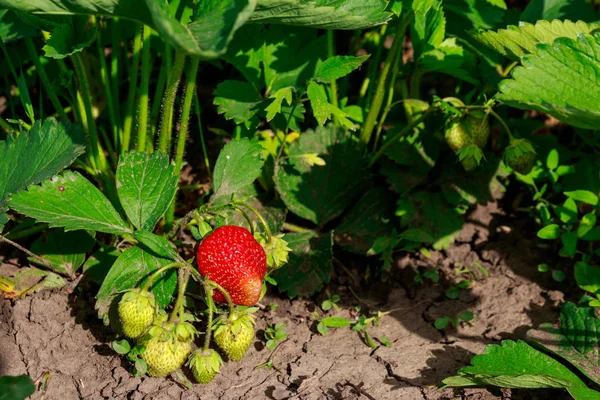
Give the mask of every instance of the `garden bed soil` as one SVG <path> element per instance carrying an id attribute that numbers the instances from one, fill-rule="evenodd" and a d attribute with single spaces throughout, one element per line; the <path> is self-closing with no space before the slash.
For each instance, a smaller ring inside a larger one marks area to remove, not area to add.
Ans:
<path id="1" fill-rule="evenodd" d="M 494 202 L 485 207 L 479 206 L 471 213 L 455 244 L 447 251 L 432 251 L 429 259 L 422 254 L 400 256 L 387 283 L 352 286 L 362 273 L 350 266 L 338 268 L 329 290 L 341 296 L 339 315 L 355 318 L 356 294 L 363 303 L 361 312 L 396 310 L 383 318 L 380 326 L 368 328 L 373 339 L 385 335 L 392 345 L 372 349 L 365 344 L 362 336 L 348 328 L 331 329 L 325 337 L 318 334 L 313 314 L 318 304 L 308 300 L 289 300 L 269 295 L 261 303 L 279 305 L 274 311 L 266 307 L 257 313 L 257 337 L 247 356 L 241 362 L 225 364 L 221 372 L 210 385 L 195 385 L 189 391 L 174 375 L 170 379 L 131 376 L 127 365 L 109 346 L 116 337 L 96 316 L 91 297 L 83 283 L 69 294 L 67 290 L 40 293 L 20 300 L 0 300 L 0 375 L 29 374 L 41 387 L 45 376 L 49 376 L 42 391 L 37 392 L 31 398 L 53 400 L 90 399 L 375 399 L 419 400 L 464 399 L 560 399 L 569 397 L 558 391 L 529 391 L 496 389 L 438 390 L 438 386 L 445 377 L 452 376 L 486 345 L 505 339 L 522 339 L 527 330 L 543 322 L 556 320 L 564 295 L 554 288 L 566 286 L 554 282 L 549 275 L 537 272 L 537 264 L 552 262 L 543 250 L 536 247 L 537 241 L 522 221 L 503 214 Z M 478 268 L 472 268 L 479 278 L 456 300 L 448 300 L 444 294 L 451 281 L 463 278 L 456 275 L 456 269 L 477 263 L 487 270 L 488 277 Z M 273 353 L 263 347 L 263 331 L 269 323 L 285 322 L 288 339 Z M 466 309 L 476 314 L 474 320 L 442 333 L 433 327 L 437 317 L 456 315 Z M 413 267 L 440 267 L 441 282 L 414 283 Z M 271 357 L 274 369 L 255 367 L 266 362 Z"/>

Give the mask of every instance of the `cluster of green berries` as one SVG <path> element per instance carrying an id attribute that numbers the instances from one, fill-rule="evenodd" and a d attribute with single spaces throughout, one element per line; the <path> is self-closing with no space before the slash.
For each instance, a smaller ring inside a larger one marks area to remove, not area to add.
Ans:
<path id="1" fill-rule="evenodd" d="M 474 169 L 479 165 L 484 156 L 482 150 L 487 144 L 490 132 L 490 127 L 485 114 L 481 116 L 479 112 L 474 112 L 467 115 L 460 119 L 451 120 L 445 131 L 445 138 L 448 145 L 456 154 L 463 167 L 466 171 L 470 171 Z M 531 143 L 524 139 L 514 139 L 511 137 L 510 145 L 505 149 L 504 158 L 505 163 L 512 169 L 517 172 L 523 174 L 528 174 L 532 169 L 535 164 L 536 158 L 536 153 Z"/>
<path id="2" fill-rule="evenodd" d="M 141 358 L 147 363 L 149 375 L 157 377 L 166 377 L 187 363 L 199 383 L 209 383 L 219 371 L 223 362 L 219 353 L 210 349 L 206 351 L 197 350 L 192 353 L 192 342 L 198 333 L 194 327 L 188 322 L 169 322 L 164 311 L 158 309 L 156 301 L 153 295 L 145 290 L 135 289 L 126 293 L 121 300 L 118 307 L 119 318 L 124 335 L 146 346 Z M 251 344 L 255 334 L 253 316 L 236 310 L 233 314 L 223 317 L 219 323 L 215 324 L 214 341 L 230 361 L 239 361 L 244 357 Z"/>

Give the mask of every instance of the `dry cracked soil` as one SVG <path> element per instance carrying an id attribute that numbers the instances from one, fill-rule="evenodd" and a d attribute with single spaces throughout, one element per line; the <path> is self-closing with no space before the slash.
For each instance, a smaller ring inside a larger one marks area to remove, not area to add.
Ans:
<path id="1" fill-rule="evenodd" d="M 37 381 L 39 389 L 31 399 L 65 400 L 86 399 L 127 399 L 136 400 L 159 399 L 378 399 L 418 400 L 467 399 L 568 399 L 562 392 L 488 389 L 437 389 L 441 381 L 469 363 L 472 356 L 482 352 L 485 345 L 523 337 L 527 330 L 543 322 L 556 320 L 559 308 L 565 296 L 558 288 L 566 288 L 568 284 L 554 282 L 548 274 L 537 273 L 537 265 L 544 262 L 560 267 L 545 251 L 536 247 L 537 242 L 526 223 L 507 215 L 494 203 L 478 206 L 470 215 L 455 244 L 446 251 L 431 251 L 430 258 L 423 255 L 402 255 L 398 257 L 388 282 L 361 286 L 359 268 L 337 268 L 328 290 L 341 296 L 340 311 L 331 310 L 326 314 L 355 318 L 359 315 L 354 308 L 359 303 L 363 314 L 390 311 L 377 327 L 370 327 L 369 332 L 378 346 L 374 349 L 366 345 L 362 335 L 347 328 L 331 329 L 325 337 L 317 333 L 314 311 L 324 314 L 317 306 L 325 295 L 312 300 L 290 300 L 270 295 L 261 301 L 263 305 L 277 304 L 277 308 L 265 307 L 257 313 L 257 337 L 247 356 L 241 362 L 225 364 L 221 372 L 210 385 L 194 384 L 191 390 L 186 388 L 175 374 L 169 379 L 131 376 L 128 365 L 109 346 L 116 336 L 98 320 L 93 309 L 93 300 L 83 284 L 70 293 L 66 291 L 45 292 L 17 300 L 0 299 L 0 375 L 27 374 Z M 264 347 L 264 330 L 269 323 L 285 322 L 288 338 L 273 353 Z M 465 310 L 473 311 L 475 319 L 440 332 L 434 326 L 435 318 L 456 315 Z M 430 268 L 439 267 L 441 279 L 435 283 L 428 280 L 423 284 L 414 283 L 414 268 Z M 447 288 L 469 275 L 472 287 L 461 291 L 458 299 L 450 300 L 444 295 Z M 271 359 L 274 368 L 255 368 Z M 389 347 L 380 344 L 382 335 L 392 343 Z M 466 266 L 473 273 L 459 274 Z M 48 377 L 41 391 L 43 378 Z"/>

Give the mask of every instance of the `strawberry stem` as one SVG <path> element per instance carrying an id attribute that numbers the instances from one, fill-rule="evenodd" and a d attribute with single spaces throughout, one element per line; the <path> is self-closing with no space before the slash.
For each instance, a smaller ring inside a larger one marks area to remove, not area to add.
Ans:
<path id="1" fill-rule="evenodd" d="M 186 268 L 181 268 L 183 269 L 178 270 L 178 293 L 175 305 L 173 310 L 169 318 L 169 322 L 175 322 L 178 315 L 183 321 L 184 311 L 183 301 L 185 297 L 185 292 L 187 285 L 189 281 L 190 273 L 190 269 Z"/>
<path id="2" fill-rule="evenodd" d="M 143 285 L 141 288 L 142 291 L 146 291 L 152 284 L 157 277 L 169 269 L 175 268 L 179 268 L 183 266 L 184 265 L 180 262 L 176 262 L 167 265 L 155 271 Z"/>
<path id="3" fill-rule="evenodd" d="M 233 313 L 235 309 L 235 305 L 232 300 L 228 292 L 221 286 L 215 282 L 211 281 L 200 274 L 200 272 L 193 268 L 190 268 L 190 270 L 197 280 L 204 285 L 210 284 L 214 289 L 219 290 L 227 300 L 228 305 L 230 313 Z"/>
<path id="4" fill-rule="evenodd" d="M 244 202 L 239 201 L 241 202 L 234 202 L 234 205 L 239 205 L 243 206 L 247 208 L 253 213 L 255 214 L 261 223 L 267 235 L 267 243 L 271 243 L 272 236 L 271 231 L 266 221 L 260 213 L 252 206 Z"/>
<path id="5" fill-rule="evenodd" d="M 486 111 L 488 111 L 488 113 L 495 117 L 502 126 L 509 138 L 509 143 L 511 143 L 515 141 L 515 139 L 510 130 L 510 129 L 506 123 L 493 109 L 490 108 Z"/>
<path id="6" fill-rule="evenodd" d="M 249 216 L 245 211 L 240 208 L 236 206 L 234 206 L 235 211 L 239 212 L 246 220 L 250 227 L 251 234 L 254 236 L 255 231 L 253 222 Z"/>
<path id="7" fill-rule="evenodd" d="M 213 288 L 209 284 L 205 284 L 204 287 L 206 295 L 206 300 L 208 308 L 208 318 L 204 344 L 203 349 L 204 353 L 208 350 L 210 343 L 212 331 L 213 315 L 213 311 L 214 305 L 212 297 L 213 293 Z"/>

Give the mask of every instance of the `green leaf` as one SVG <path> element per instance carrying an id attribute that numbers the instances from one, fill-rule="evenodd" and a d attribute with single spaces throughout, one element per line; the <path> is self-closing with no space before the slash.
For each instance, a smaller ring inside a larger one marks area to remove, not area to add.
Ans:
<path id="1" fill-rule="evenodd" d="M 586 214 L 581 218 L 580 223 L 577 229 L 577 236 L 580 238 L 584 237 L 585 235 L 593 229 L 597 221 L 597 217 L 595 212 L 591 212 Z"/>
<path id="2" fill-rule="evenodd" d="M 269 98 L 273 98 L 273 102 L 266 107 L 265 110 L 267 113 L 266 119 L 269 123 L 277 114 L 281 113 L 281 109 L 283 100 L 286 100 L 287 104 L 291 106 L 292 104 L 292 96 L 293 94 L 292 87 L 286 87 L 278 90 L 273 93 Z"/>
<path id="3" fill-rule="evenodd" d="M 461 46 L 456 43 L 456 38 L 448 38 L 438 47 L 423 53 L 416 62 L 419 73 L 438 72 L 454 76 L 464 81 L 472 83 L 477 83 L 477 65 L 475 57 Z"/>
<path id="4" fill-rule="evenodd" d="M 564 122 L 583 129 L 596 129 L 600 122 L 600 99 L 597 95 L 600 91 L 600 82 L 596 79 L 600 74 L 600 36 L 580 35 L 576 40 L 568 38 L 559 38 L 552 44 L 538 44 L 534 52 L 522 59 L 523 66 L 517 67 L 512 71 L 512 79 L 503 80 L 499 85 L 500 93 L 497 98 L 507 104 L 518 108 L 535 110 L 547 113 Z M 548 82 L 544 85 L 539 85 L 538 82 Z"/>
<path id="5" fill-rule="evenodd" d="M 288 263 L 276 271 L 272 274 L 278 283 L 278 288 L 292 298 L 298 296 L 307 297 L 312 295 L 320 290 L 324 284 L 329 282 L 331 273 L 333 269 L 332 260 L 333 257 L 332 250 L 333 241 L 332 232 L 326 233 L 319 237 L 313 232 L 308 233 L 294 234 L 286 234 L 285 239 L 292 250 L 289 255 Z"/>
<path id="6" fill-rule="evenodd" d="M 376 241 L 380 238 L 389 238 L 390 234 L 393 229 L 393 223 L 394 209 L 393 198 L 389 192 L 382 188 L 375 188 L 373 189 L 368 189 L 358 202 L 343 219 L 340 223 L 334 234 L 336 243 L 345 249 L 360 254 L 366 254 L 373 246 Z"/>
<path id="7" fill-rule="evenodd" d="M 0 377 L 0 400 L 24 400 L 35 392 L 36 387 L 32 379 L 26 375 L 20 375 L 18 376 L 4 376 Z"/>
<path id="8" fill-rule="evenodd" d="M 306 132 L 290 146 L 289 157 L 284 159 L 276 166 L 274 179 L 276 188 L 282 199 L 290 211 L 299 216 L 320 225 L 326 223 L 342 213 L 362 192 L 363 181 L 365 174 L 365 165 L 361 148 L 353 136 L 329 126 Z M 304 154 L 317 154 L 325 160 L 326 166 L 311 166 L 300 156 Z"/>
<path id="9" fill-rule="evenodd" d="M 14 194 L 32 184 L 36 184 L 56 174 L 73 162 L 79 155 L 83 154 L 87 141 L 79 125 L 71 125 L 67 123 L 58 123 L 54 118 L 49 118 L 44 121 L 37 121 L 29 132 L 23 132 L 16 138 L 10 135 L 6 141 L 0 141 L 0 194 L 0 232 L 6 219 L 4 212 L 9 195 Z"/>
<path id="10" fill-rule="evenodd" d="M 126 339 L 121 339 L 123 340 L 117 341 L 116 340 L 112 342 L 112 347 L 115 352 L 119 354 L 124 355 L 128 353 L 131 349 L 131 347 L 129 343 Z"/>
<path id="11" fill-rule="evenodd" d="M 61 23 L 58 23 L 52 31 L 49 39 L 47 39 L 46 44 L 43 49 L 46 57 L 57 59 L 61 59 L 81 51 L 86 47 L 92 44 L 96 37 L 97 30 L 95 26 L 88 26 L 88 16 L 77 16 L 63 17 Z"/>
<path id="12" fill-rule="evenodd" d="M 589 191 L 583 190 L 576 190 L 572 191 L 564 192 L 565 195 L 572 199 L 586 203 L 595 206 L 598 204 L 598 196 L 594 193 Z"/>
<path id="13" fill-rule="evenodd" d="M 124 291 L 143 284 L 153 272 L 164 266 L 168 265 L 171 261 L 167 259 L 156 257 L 139 247 L 132 247 L 123 252 L 111 268 L 106 277 L 97 295 L 96 308 L 100 317 L 108 321 L 108 313 L 112 302 L 118 295 Z M 176 274 L 174 270 L 170 270 L 154 281 L 151 290 L 161 308 L 166 307 L 171 301 L 176 288 Z"/>
<path id="14" fill-rule="evenodd" d="M 559 207 L 558 212 L 559 210 L 559 216 L 562 222 L 566 224 L 572 224 L 576 222 L 578 218 L 578 211 L 576 202 L 572 198 L 568 198 L 564 203 L 562 207 Z"/>
<path id="15" fill-rule="evenodd" d="M 559 153 L 557 149 L 551 149 L 547 156 L 546 163 L 547 168 L 552 170 L 556 169 L 559 165 Z"/>
<path id="16" fill-rule="evenodd" d="M 442 7 L 432 7 L 425 13 L 417 13 L 411 26 L 411 39 L 414 51 L 414 60 L 419 59 L 424 52 L 438 48 L 444 40 L 445 36 L 445 27 L 446 23 Z"/>
<path id="17" fill-rule="evenodd" d="M 146 231 L 137 230 L 133 232 L 133 237 L 139 242 L 141 247 L 146 251 L 152 253 L 156 256 L 174 261 L 176 261 L 180 258 L 175 250 L 166 237 L 157 235 Z"/>
<path id="18" fill-rule="evenodd" d="M 0 10 L 0 39 L 6 44 L 15 41 L 31 37 L 37 36 L 37 32 L 35 28 L 23 22 L 14 11 L 8 10 Z"/>
<path id="19" fill-rule="evenodd" d="M 582 21 L 572 22 L 568 20 L 562 21 L 561 20 L 547 21 L 537 21 L 535 25 L 528 23 L 522 23 L 518 26 L 511 25 L 496 32 L 492 31 L 481 32 L 473 35 L 475 39 L 507 57 L 518 59 L 528 54 L 534 53 L 537 45 L 541 43 L 550 44 L 560 37 L 575 39 L 582 34 L 590 34 L 593 30 L 598 29 L 600 25 L 590 25 Z"/>
<path id="20" fill-rule="evenodd" d="M 0 8 L 12 9 L 30 14 L 43 15 L 56 15 L 91 14 L 99 16 L 107 16 L 136 21 L 150 26 L 159 33 L 160 37 L 177 49 L 207 59 L 215 58 L 224 53 L 236 30 L 240 28 L 250 17 L 256 5 L 256 0 L 226 0 L 201 2 L 190 24 L 184 24 L 169 13 L 169 3 L 163 1 L 147 0 L 98 0 L 93 2 L 85 0 L 30 0 L 26 1 L 14 0 L 0 0 Z"/>
<path id="21" fill-rule="evenodd" d="M 472 365 L 459 370 L 457 377 L 448 378 L 442 381 L 447 386 L 455 387 L 462 386 L 475 386 L 490 385 L 511 388 L 555 388 L 586 387 L 582 380 L 567 368 L 552 358 L 536 350 L 522 341 L 517 342 L 506 340 L 500 345 L 488 345 L 485 349 L 485 354 L 475 356 L 471 361 Z"/>
<path id="22" fill-rule="evenodd" d="M 249 21 L 255 23 L 269 23 L 304 26 L 326 29 L 361 29 L 382 24 L 390 20 L 391 14 L 385 11 L 388 2 L 381 0 L 258 0 L 256 8 Z"/>
<path id="23" fill-rule="evenodd" d="M 331 116 L 330 106 L 324 86 L 315 82 L 316 81 L 311 81 L 308 85 L 307 91 L 307 95 L 312 107 L 313 113 L 319 125 L 323 125 Z"/>
<path id="24" fill-rule="evenodd" d="M 574 232 L 566 232 L 561 236 L 561 240 L 564 247 L 563 247 L 566 256 L 571 257 L 575 255 L 577 248 L 577 244 L 578 238 L 577 233 L 573 231 Z"/>
<path id="25" fill-rule="evenodd" d="M 175 173 L 175 168 L 166 155 L 160 152 L 149 153 L 140 153 L 132 151 L 121 156 L 116 174 L 117 193 L 121 204 L 128 218 L 137 229 L 152 231 L 175 197 L 179 175 Z"/>
<path id="26" fill-rule="evenodd" d="M 115 234 L 125 234 L 130 233 L 129 228 L 105 196 L 90 182 L 77 172 L 67 171 L 61 176 L 57 176 L 49 180 L 44 181 L 41 186 L 30 186 L 27 191 L 22 191 L 10 199 L 9 206 L 19 212 L 42 222 L 49 223 L 50 227 L 64 227 L 68 231 L 83 229 Z"/>
<path id="27" fill-rule="evenodd" d="M 575 263 L 575 269 L 574 273 L 576 281 L 580 288 L 584 290 L 593 294 L 600 293 L 600 268 L 590 265 L 584 262 L 579 261 Z"/>
<path id="28" fill-rule="evenodd" d="M 104 248 L 100 248 L 90 256 L 84 264 L 82 270 L 86 278 L 99 285 L 101 285 L 111 267 L 120 255 L 120 251 L 113 247 L 108 247 Z"/>
<path id="29" fill-rule="evenodd" d="M 352 56 L 338 56 L 330 57 L 318 66 L 314 76 L 314 80 L 324 83 L 330 83 L 349 74 L 356 69 L 369 58 L 369 55 L 356 57 Z"/>
<path id="30" fill-rule="evenodd" d="M 596 13 L 590 2 L 580 0 L 576 1 L 568 0 L 531 0 L 519 18 L 520 21 L 529 22 L 533 22 L 541 20 L 551 21 L 569 19 L 573 21 L 594 21 Z"/>
<path id="31" fill-rule="evenodd" d="M 600 360 L 599 351 L 600 329 L 600 319 L 595 317 L 595 307 L 578 307 L 572 303 L 566 303 L 561 307 L 560 322 L 558 328 L 551 324 L 543 324 L 536 330 L 530 330 L 527 334 L 530 339 L 534 340 L 537 345 L 564 359 L 596 383 L 600 383 Z"/>
<path id="32" fill-rule="evenodd" d="M 242 139 L 228 143 L 221 151 L 215 165 L 213 177 L 214 189 L 213 199 L 235 193 L 254 182 L 254 180 L 260 176 L 264 161 L 261 156 L 262 150 L 262 146 L 255 140 Z"/>
<path id="33" fill-rule="evenodd" d="M 95 244 L 95 239 L 88 231 L 78 231 L 66 232 L 62 229 L 51 229 L 33 243 L 30 250 L 34 253 L 50 263 L 51 267 L 58 273 L 72 277 L 75 272 L 85 261 L 86 252 L 92 249 Z M 41 265 L 37 259 L 29 257 L 30 262 Z"/>
<path id="34" fill-rule="evenodd" d="M 341 328 L 349 326 L 352 322 L 346 318 L 338 317 L 325 317 L 327 318 L 323 318 L 320 322 L 321 323 L 327 327 L 337 328 Z"/>
<path id="35" fill-rule="evenodd" d="M 218 106 L 218 114 L 224 114 L 227 120 L 233 120 L 237 124 L 243 124 L 249 129 L 253 129 L 259 126 L 260 120 L 256 115 L 261 109 L 262 97 L 250 83 L 233 80 L 226 80 L 219 84 L 215 92 L 214 104 Z"/>
<path id="36" fill-rule="evenodd" d="M 560 234 L 560 227 L 556 224 L 552 224 L 547 226 L 546 226 L 539 230 L 537 234 L 538 238 L 550 240 L 558 238 Z"/>
<path id="37" fill-rule="evenodd" d="M 448 325 L 450 321 L 447 317 L 440 317 L 442 318 L 437 318 L 434 323 L 435 328 L 439 330 L 441 330 L 445 329 Z"/>

